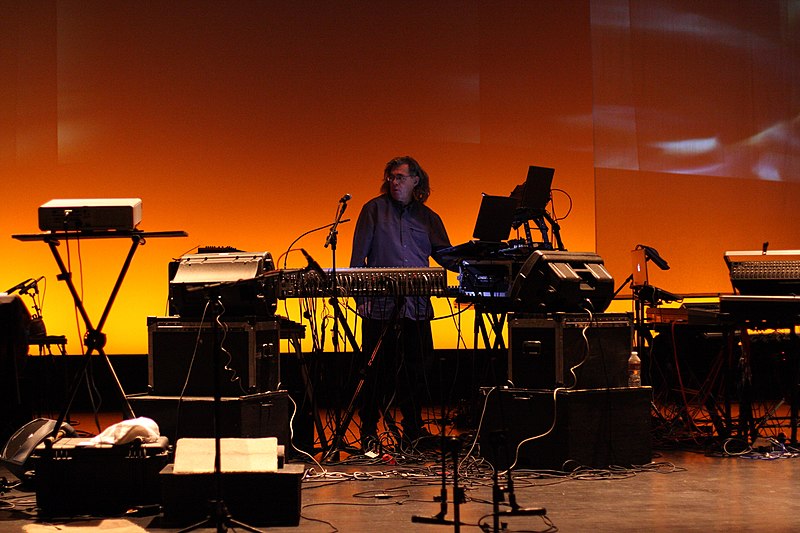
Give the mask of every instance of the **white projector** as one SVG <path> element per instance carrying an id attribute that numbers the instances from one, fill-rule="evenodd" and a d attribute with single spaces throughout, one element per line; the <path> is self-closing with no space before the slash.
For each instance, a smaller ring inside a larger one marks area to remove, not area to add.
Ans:
<path id="1" fill-rule="evenodd" d="M 114 230 L 133 231 L 141 221 L 142 211 L 142 203 L 140 198 L 105 198 L 103 199 L 54 199 L 40 206 L 38 210 L 39 228 L 43 231 L 99 231 Z"/>

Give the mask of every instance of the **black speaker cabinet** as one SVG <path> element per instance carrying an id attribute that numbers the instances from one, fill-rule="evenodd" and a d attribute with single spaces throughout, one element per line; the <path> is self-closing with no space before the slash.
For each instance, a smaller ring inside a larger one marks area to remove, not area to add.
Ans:
<path id="1" fill-rule="evenodd" d="M 220 405 L 220 436 L 227 438 L 252 437 L 277 437 L 279 444 L 288 447 L 290 437 L 289 422 L 291 410 L 288 394 L 285 390 L 238 397 L 222 397 Z M 136 415 L 150 418 L 158 424 L 160 432 L 174 442 L 183 437 L 214 437 L 214 399 L 210 397 L 186 397 L 139 395 L 130 395 L 126 397 Z"/>
<path id="2" fill-rule="evenodd" d="M 523 263 L 511 287 L 511 298 L 515 307 L 519 311 L 540 313 L 553 312 L 579 312 L 588 304 L 592 310 L 598 313 L 605 311 L 613 299 L 614 294 L 614 280 L 603 264 L 603 259 L 595 253 L 551 250 L 535 250 Z"/>
<path id="3" fill-rule="evenodd" d="M 546 315 L 513 314 L 509 318 L 509 344 L 508 377 L 515 388 L 552 389 L 562 386 L 581 389 L 619 387 L 627 386 L 627 364 L 632 346 L 632 317 L 627 313 L 602 313 L 593 315 L 590 322 L 588 314 L 555 313 Z M 570 369 L 582 362 L 575 370 L 575 378 Z"/>
<path id="4" fill-rule="evenodd" d="M 214 330 L 211 320 L 201 322 L 174 317 L 148 317 L 148 381 L 151 394 L 173 396 L 214 396 Z M 223 321 L 223 325 L 216 328 L 217 341 L 221 343 L 220 359 L 221 396 L 236 397 L 257 393 L 277 390 L 280 379 L 280 326 L 278 320 L 252 318 L 247 320 Z"/>
<path id="5" fill-rule="evenodd" d="M 519 389 L 482 389 L 486 403 L 486 411 L 480 433 L 480 448 L 482 456 L 502 471 L 513 465 L 519 444 L 531 438 L 519 447 L 515 468 L 564 470 L 569 471 L 581 465 L 598 468 L 648 464 L 651 460 L 650 407 L 652 391 L 649 387 L 582 390 L 568 390 L 550 391 Z"/>

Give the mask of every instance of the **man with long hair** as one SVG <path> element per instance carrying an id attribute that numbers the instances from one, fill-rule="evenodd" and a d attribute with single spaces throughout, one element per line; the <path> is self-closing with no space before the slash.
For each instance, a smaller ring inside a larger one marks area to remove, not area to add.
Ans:
<path id="1" fill-rule="evenodd" d="M 426 390 L 426 377 L 433 353 L 431 322 L 433 311 L 429 297 L 416 296 L 403 298 L 387 297 L 362 298 L 358 303 L 359 314 L 362 318 L 362 351 L 366 362 L 380 343 L 380 348 L 369 371 L 365 376 L 359 413 L 361 421 L 361 446 L 365 451 L 377 445 L 377 424 L 382 413 L 391 430 L 396 428 L 388 410 L 396 404 L 402 416 L 403 440 L 412 444 L 419 438 L 428 434 L 422 418 L 422 405 Z M 430 258 L 436 250 L 451 246 L 442 219 L 425 203 L 431 193 L 429 176 L 414 158 L 406 156 L 393 159 L 386 164 L 379 196 L 368 201 L 362 208 L 355 227 L 350 267 L 428 267 Z"/>

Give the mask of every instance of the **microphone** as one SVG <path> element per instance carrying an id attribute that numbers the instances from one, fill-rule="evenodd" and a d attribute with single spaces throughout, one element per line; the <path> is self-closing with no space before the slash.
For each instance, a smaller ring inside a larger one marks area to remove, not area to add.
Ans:
<path id="1" fill-rule="evenodd" d="M 19 283 L 9 289 L 5 290 L 6 294 L 11 294 L 19 289 L 23 287 L 28 283 L 32 281 L 32 278 L 29 278 Z"/>
<path id="2" fill-rule="evenodd" d="M 25 282 L 19 290 L 22 295 L 32 288 L 38 291 L 38 282 L 44 279 L 44 276 L 39 277 L 39 278 L 28 281 L 30 282 Z"/>
<path id="3" fill-rule="evenodd" d="M 309 269 L 315 272 L 320 276 L 322 280 L 327 280 L 327 273 L 313 258 L 305 249 L 301 248 L 300 250 L 303 254 L 307 261 Z"/>
<path id="4" fill-rule="evenodd" d="M 647 257 L 652 260 L 657 267 L 662 270 L 669 270 L 670 268 L 666 260 L 661 257 L 656 249 L 646 245 L 639 244 L 638 247 L 645 250 Z"/>
<path id="5" fill-rule="evenodd" d="M 351 199 L 352 198 L 351 194 L 347 193 L 339 200 L 339 203 L 345 203 Z"/>
<path id="6" fill-rule="evenodd" d="M 10 294 L 16 291 L 20 291 L 20 294 L 24 294 L 32 288 L 36 288 L 38 291 L 38 283 L 46 277 L 42 276 L 36 279 L 29 278 L 24 281 L 19 283 L 6 291 L 6 294 Z"/>

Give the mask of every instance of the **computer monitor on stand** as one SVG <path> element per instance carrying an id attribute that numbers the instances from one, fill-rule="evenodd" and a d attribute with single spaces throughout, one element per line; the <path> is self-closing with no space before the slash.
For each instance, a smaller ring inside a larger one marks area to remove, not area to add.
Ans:
<path id="1" fill-rule="evenodd" d="M 560 227 L 547 211 L 546 208 L 551 199 L 551 186 L 555 170 L 551 168 L 535 166 L 529 166 L 526 182 L 517 186 L 511 194 L 511 197 L 519 198 L 520 202 L 514 221 L 514 228 L 524 227 L 527 244 L 531 249 L 553 249 L 549 234 L 551 230 L 558 250 L 565 250 L 560 235 Z M 542 240 L 534 242 L 532 235 L 530 223 L 532 220 L 542 235 Z"/>

